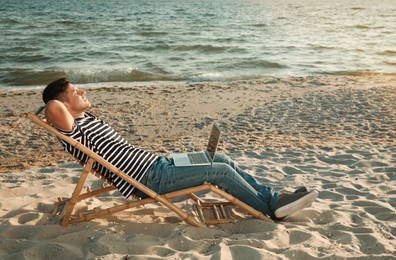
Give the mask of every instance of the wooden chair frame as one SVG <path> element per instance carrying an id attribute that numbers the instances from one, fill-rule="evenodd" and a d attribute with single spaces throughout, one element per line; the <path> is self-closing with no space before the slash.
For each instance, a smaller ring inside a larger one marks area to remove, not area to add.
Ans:
<path id="1" fill-rule="evenodd" d="M 247 213 L 247 214 L 262 220 L 271 221 L 267 216 L 244 203 L 210 183 L 161 195 L 158 194 L 141 183 L 132 178 L 98 155 L 91 150 L 74 139 L 62 134 L 37 115 L 42 111 L 42 108 L 35 113 L 30 112 L 26 115 L 31 121 L 44 128 L 89 156 L 89 160 L 83 167 L 83 171 L 72 195 L 71 198 L 64 200 L 59 198 L 53 214 L 59 214 L 61 219 L 60 223 L 62 226 L 83 221 L 88 221 L 95 218 L 102 217 L 121 211 L 147 204 L 159 202 L 160 203 L 175 213 L 184 221 L 194 226 L 201 227 L 209 225 L 233 222 L 242 217 L 234 217 L 224 208 L 228 205 L 233 205 L 238 207 Z M 93 191 L 89 190 L 83 193 L 83 187 L 90 172 L 104 181 L 107 180 L 103 176 L 93 170 L 92 167 L 95 161 L 102 165 L 150 197 L 143 199 L 128 200 L 124 204 L 104 209 L 96 209 L 76 214 L 73 214 L 74 208 L 79 201 L 112 191 L 117 188 L 107 181 L 109 185 L 105 186 Z M 195 201 L 194 207 L 197 214 L 186 213 L 169 200 L 182 196 L 186 196 Z M 213 202 L 206 202 L 199 198 L 195 193 L 204 191 L 209 191 L 214 193 L 225 199 L 225 201 Z M 215 217 L 214 219 L 205 218 L 204 210 L 210 210 Z"/>

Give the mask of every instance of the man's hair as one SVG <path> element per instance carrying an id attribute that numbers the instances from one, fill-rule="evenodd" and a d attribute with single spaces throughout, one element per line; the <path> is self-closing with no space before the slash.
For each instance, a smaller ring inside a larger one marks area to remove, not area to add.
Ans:
<path id="1" fill-rule="evenodd" d="M 42 98 L 45 104 L 46 104 L 51 100 L 55 99 L 60 95 L 58 94 L 64 93 L 70 83 L 70 81 L 66 78 L 61 78 L 59 79 L 54 81 L 49 84 L 44 90 L 42 96 Z"/>

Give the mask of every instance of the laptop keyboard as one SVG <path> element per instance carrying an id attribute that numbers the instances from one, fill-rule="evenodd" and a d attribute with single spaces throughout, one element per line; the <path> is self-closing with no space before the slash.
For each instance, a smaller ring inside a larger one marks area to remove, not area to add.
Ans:
<path id="1" fill-rule="evenodd" d="M 192 164 L 196 164 L 209 163 L 208 159 L 207 158 L 204 153 L 191 153 L 187 154 L 187 155 L 191 163 Z"/>

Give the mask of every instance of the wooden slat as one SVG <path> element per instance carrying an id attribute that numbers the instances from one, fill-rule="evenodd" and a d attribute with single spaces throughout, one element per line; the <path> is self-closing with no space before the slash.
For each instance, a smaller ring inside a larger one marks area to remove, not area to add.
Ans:
<path id="1" fill-rule="evenodd" d="M 61 224 L 62 226 L 66 226 L 73 211 L 74 207 L 79 200 L 79 196 L 82 190 L 85 183 L 87 177 L 90 172 L 91 169 L 94 162 L 94 160 L 90 158 L 84 168 L 80 178 L 70 199 L 66 204 L 66 205 L 61 215 L 63 218 Z"/>
<path id="2" fill-rule="evenodd" d="M 217 220 L 221 219 L 220 218 L 220 215 L 216 206 L 214 204 L 212 207 L 212 210 Z"/>

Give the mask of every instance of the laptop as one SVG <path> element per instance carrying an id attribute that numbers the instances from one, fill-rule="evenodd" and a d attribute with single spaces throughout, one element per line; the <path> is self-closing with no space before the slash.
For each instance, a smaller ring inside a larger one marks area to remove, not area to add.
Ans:
<path id="1" fill-rule="evenodd" d="M 220 134 L 221 133 L 220 129 L 216 123 L 214 123 L 212 129 L 206 151 L 197 152 L 179 153 L 173 154 L 174 163 L 176 167 L 180 167 L 197 166 L 212 165 L 213 161 L 217 148 L 219 142 Z"/>

